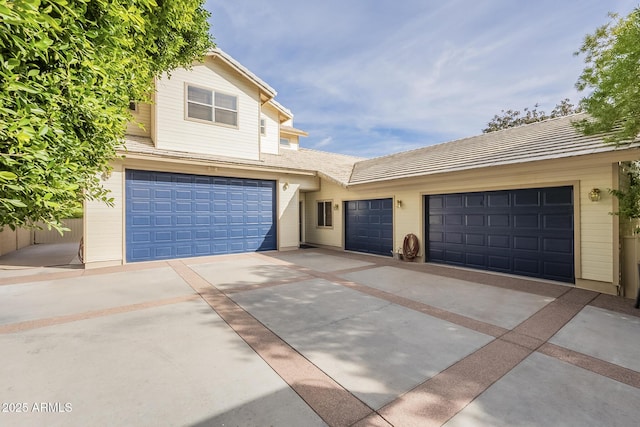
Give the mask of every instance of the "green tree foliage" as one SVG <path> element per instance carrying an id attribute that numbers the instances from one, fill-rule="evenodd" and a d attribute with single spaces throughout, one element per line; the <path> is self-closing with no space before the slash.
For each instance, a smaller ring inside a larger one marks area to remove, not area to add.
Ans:
<path id="1" fill-rule="evenodd" d="M 627 220 L 636 221 L 640 219 L 640 162 L 630 162 L 621 164 L 621 174 L 625 179 L 625 183 L 621 189 L 610 189 L 609 192 L 617 198 L 619 203 L 617 212 L 612 212 L 613 215 L 617 215 Z M 634 233 L 637 234 L 640 232 L 640 227 L 634 226 Z"/>
<path id="2" fill-rule="evenodd" d="M 577 128 L 587 134 L 613 132 L 605 138 L 606 142 L 617 144 L 634 140 L 640 134 L 640 8 L 637 8 L 626 17 L 622 18 L 615 14 L 610 14 L 611 21 L 598 29 L 592 34 L 586 36 L 582 46 L 576 55 L 584 54 L 586 65 L 576 84 L 576 88 L 581 91 L 591 90 L 590 94 L 581 100 L 581 106 L 592 118 L 576 123 Z"/>
<path id="3" fill-rule="evenodd" d="M 188 67 L 213 45 L 202 0 L 0 0 L 0 226 L 29 226 L 39 220 L 60 230 L 60 220 L 76 214 L 84 198 L 110 203 L 109 193 L 101 186 L 100 175 L 109 171 L 109 162 L 115 157 L 130 116 L 128 106 L 130 101 L 149 101 L 154 77 L 178 67 Z"/>
<path id="4" fill-rule="evenodd" d="M 537 122 L 553 118 L 565 116 L 580 112 L 581 108 L 572 104 L 568 98 L 560 101 L 548 115 L 542 110 L 538 110 L 539 105 L 537 103 L 532 109 L 526 108 L 522 111 L 509 109 L 509 110 L 502 110 L 500 115 L 496 114 L 487 125 L 486 129 L 483 129 L 483 133 L 487 133 L 499 130 Z"/>

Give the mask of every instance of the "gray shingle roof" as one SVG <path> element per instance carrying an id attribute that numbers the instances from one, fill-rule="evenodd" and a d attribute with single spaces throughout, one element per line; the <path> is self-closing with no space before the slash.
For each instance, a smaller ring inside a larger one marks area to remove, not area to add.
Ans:
<path id="1" fill-rule="evenodd" d="M 574 115 L 484 134 L 377 158 L 362 161 L 355 164 L 349 185 L 470 169 L 576 156 L 624 149 L 630 146 L 616 147 L 603 142 L 602 136 L 586 136 L 576 131 L 571 122 L 587 118 L 585 113 Z"/>

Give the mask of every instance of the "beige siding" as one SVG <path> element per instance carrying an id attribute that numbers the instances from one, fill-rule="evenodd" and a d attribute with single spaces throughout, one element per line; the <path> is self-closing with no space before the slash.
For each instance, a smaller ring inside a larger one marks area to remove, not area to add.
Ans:
<path id="1" fill-rule="evenodd" d="M 287 249 L 298 248 L 299 244 L 299 225 L 298 209 L 299 197 L 299 184 L 281 180 L 278 184 L 278 217 L 279 243 L 278 247 L 280 250 Z"/>
<path id="2" fill-rule="evenodd" d="M 401 208 L 394 207 L 394 249 L 400 247 L 406 234 L 413 233 L 420 237 L 420 255 L 424 256 L 424 195 L 476 191 L 570 185 L 574 186 L 574 194 L 576 239 L 575 243 L 576 263 L 576 278 L 608 283 L 610 292 L 617 280 L 617 260 L 614 249 L 617 245 L 616 221 L 609 213 L 614 210 L 612 197 L 605 190 L 612 187 L 612 161 L 594 156 L 590 158 L 580 158 L 548 161 L 525 165 L 516 165 L 488 168 L 484 170 L 467 171 L 400 180 L 395 182 L 359 186 L 347 189 L 323 180 L 321 191 L 306 193 L 306 239 L 308 243 L 343 247 L 343 201 L 350 200 L 392 197 L 403 202 Z M 316 202 L 320 200 L 332 200 L 340 205 L 340 212 L 334 212 L 334 226 L 330 229 L 316 227 L 317 222 Z M 591 202 L 588 198 L 588 193 L 592 187 L 601 188 L 602 199 L 598 202 Z"/>
<path id="3" fill-rule="evenodd" d="M 123 222 L 124 194 L 124 176 L 122 164 L 116 164 L 109 179 L 104 183 L 104 187 L 111 191 L 110 196 L 114 198 L 114 207 L 97 201 L 85 201 L 84 261 L 87 268 L 122 264 L 124 259 L 123 252 L 123 234 L 124 226 Z"/>
<path id="4" fill-rule="evenodd" d="M 137 104 L 137 110 L 131 112 L 133 117 L 133 121 L 128 124 L 126 132 L 129 135 L 148 137 L 152 136 L 151 135 L 151 126 L 152 106 L 149 104 Z"/>
<path id="5" fill-rule="evenodd" d="M 262 153 L 273 154 L 279 154 L 279 129 L 278 112 L 268 104 L 265 104 L 262 110 L 262 116 L 260 116 L 266 120 L 266 135 L 260 137 L 260 148 Z"/>
<path id="6" fill-rule="evenodd" d="M 172 72 L 170 79 L 165 77 L 157 81 L 156 108 L 156 146 L 161 149 L 176 150 L 185 152 L 202 153 L 249 159 L 259 159 L 259 121 L 260 105 L 258 89 L 244 80 L 242 80 L 226 66 L 217 61 L 208 58 L 205 65 L 195 65 L 192 70 L 179 69 Z M 238 128 L 222 125 L 186 120 L 185 108 L 186 100 L 186 82 L 191 84 L 238 97 Z"/>

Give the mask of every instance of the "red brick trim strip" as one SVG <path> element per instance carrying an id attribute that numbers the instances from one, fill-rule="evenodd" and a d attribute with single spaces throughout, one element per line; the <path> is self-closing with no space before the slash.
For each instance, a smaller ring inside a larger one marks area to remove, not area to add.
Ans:
<path id="1" fill-rule="evenodd" d="M 220 316 L 268 365 L 330 426 L 349 426 L 373 413 L 372 409 L 350 393 L 257 320 L 211 284 L 181 261 L 168 262 L 174 269 Z"/>
<path id="2" fill-rule="evenodd" d="M 640 373 L 630 369 L 581 353 L 550 343 L 545 343 L 538 351 L 541 353 L 590 371 L 636 388 L 640 388 Z"/>
<path id="3" fill-rule="evenodd" d="M 33 274 L 0 278 L 0 286 L 48 281 L 85 276 L 99 275 L 123 272 L 147 270 L 167 266 L 166 261 L 152 261 L 145 262 L 91 269 L 75 268 L 71 268 L 67 271 L 59 271 L 51 273 L 41 270 L 37 271 Z"/>
<path id="4" fill-rule="evenodd" d="M 0 325 L 0 334 L 6 334 L 19 332 L 78 321 L 101 317 L 140 310 L 189 301 L 199 298 L 196 294 L 178 297 L 135 304 L 80 313 L 49 318 L 33 320 L 10 324 Z"/>
<path id="5" fill-rule="evenodd" d="M 464 408 L 473 400 L 527 357 L 532 351 L 511 343 L 495 340 L 410 391 L 378 411 L 383 417 L 393 425 L 400 426 L 440 426 Z"/>
<path id="6" fill-rule="evenodd" d="M 490 386 L 515 367 L 568 322 L 586 306 L 597 294 L 592 292 L 576 289 L 572 289 L 541 309 L 513 330 L 463 359 L 420 385 L 378 411 L 392 425 L 413 426 L 440 426 L 463 409 Z"/>

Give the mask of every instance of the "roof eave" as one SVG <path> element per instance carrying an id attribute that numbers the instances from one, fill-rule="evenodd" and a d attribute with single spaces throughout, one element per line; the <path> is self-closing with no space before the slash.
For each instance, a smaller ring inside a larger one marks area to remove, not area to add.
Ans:
<path id="1" fill-rule="evenodd" d="M 214 59 L 219 58 L 234 70 L 257 86 L 261 92 L 263 94 L 267 97 L 267 101 L 272 100 L 277 95 L 277 91 L 257 76 L 228 54 L 217 47 L 209 51 L 205 56 Z"/>

